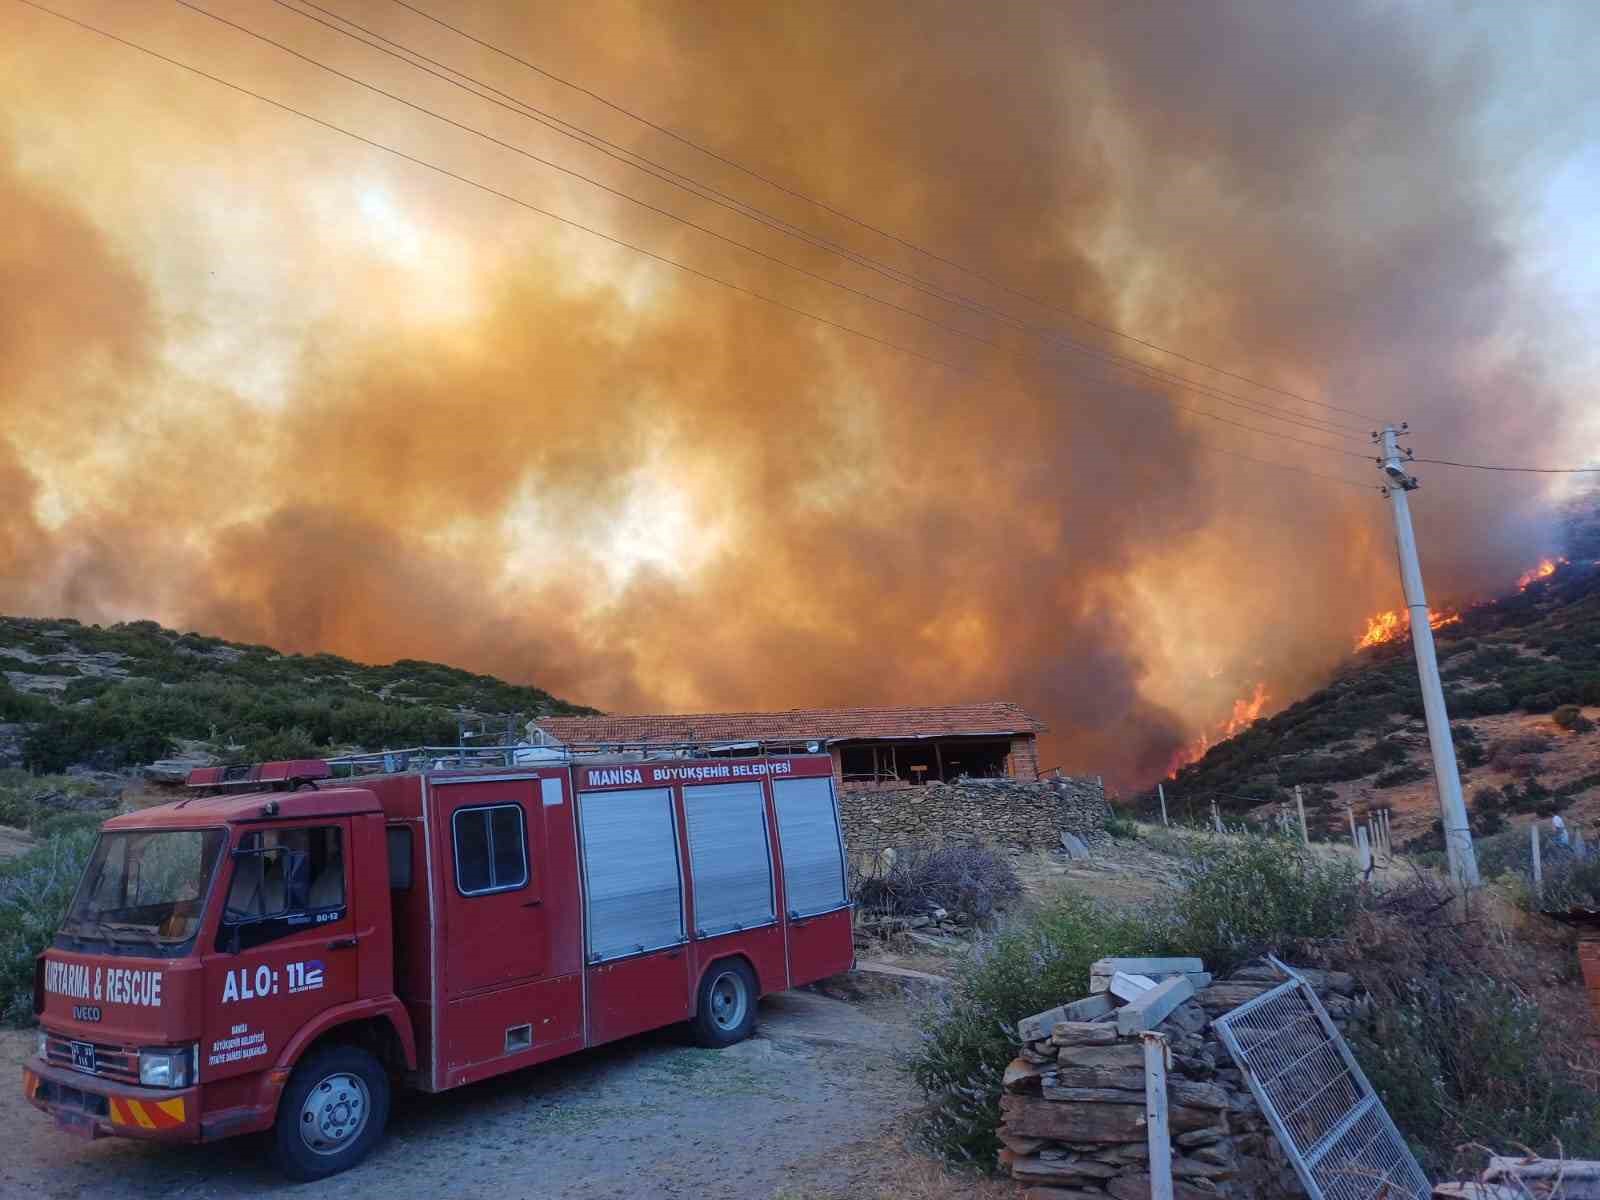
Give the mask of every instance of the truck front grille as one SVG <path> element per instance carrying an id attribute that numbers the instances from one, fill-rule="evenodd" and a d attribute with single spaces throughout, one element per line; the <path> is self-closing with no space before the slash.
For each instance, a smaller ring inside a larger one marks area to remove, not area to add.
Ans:
<path id="1" fill-rule="evenodd" d="M 95 1057 L 95 1070 L 91 1073 L 96 1077 L 135 1084 L 139 1084 L 139 1054 L 137 1048 L 110 1044 L 94 1043 Z M 75 1066 L 71 1039 L 47 1033 L 47 1061 L 53 1066 L 82 1071 L 81 1067 Z"/>

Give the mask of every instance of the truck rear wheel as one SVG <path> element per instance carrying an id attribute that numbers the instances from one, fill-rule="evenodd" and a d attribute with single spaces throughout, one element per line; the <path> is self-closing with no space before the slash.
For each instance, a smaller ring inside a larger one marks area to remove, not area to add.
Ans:
<path id="1" fill-rule="evenodd" d="M 297 1181 L 312 1181 L 349 1169 L 364 1159 L 383 1134 L 390 1108 L 390 1083 L 385 1069 L 372 1055 L 352 1045 L 331 1045 L 308 1054 L 294 1070 L 280 1100 L 273 1136 L 275 1156 L 283 1173 Z"/>
<path id="2" fill-rule="evenodd" d="M 749 966 L 739 959 L 728 959 L 715 964 L 706 971 L 701 983 L 696 1011 L 692 1026 L 696 1039 L 702 1046 L 721 1048 L 743 1040 L 753 1033 L 758 995 L 755 977 Z"/>

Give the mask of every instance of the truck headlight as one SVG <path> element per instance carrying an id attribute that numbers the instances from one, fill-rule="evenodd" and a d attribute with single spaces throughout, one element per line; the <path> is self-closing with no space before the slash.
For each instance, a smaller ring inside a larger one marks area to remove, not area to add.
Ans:
<path id="1" fill-rule="evenodd" d="M 141 1085 L 153 1087 L 180 1088 L 190 1086 L 195 1080 L 196 1045 L 176 1048 L 142 1049 L 139 1058 L 139 1075 Z"/>

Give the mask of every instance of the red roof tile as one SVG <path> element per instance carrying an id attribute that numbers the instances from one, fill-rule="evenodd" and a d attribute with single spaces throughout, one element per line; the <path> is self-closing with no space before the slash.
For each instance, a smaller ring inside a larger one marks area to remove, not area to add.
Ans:
<path id="1" fill-rule="evenodd" d="M 541 718 L 536 725 L 567 744 L 662 743 L 737 741 L 865 740 L 1037 733 L 1047 728 L 1018 705 L 1003 702 L 935 706 L 819 709 L 798 709 L 779 712 L 624 716 L 566 716 Z"/>

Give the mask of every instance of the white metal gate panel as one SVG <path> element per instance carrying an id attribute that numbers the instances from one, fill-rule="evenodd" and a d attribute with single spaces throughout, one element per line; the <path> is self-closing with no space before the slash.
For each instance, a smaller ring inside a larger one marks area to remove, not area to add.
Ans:
<path id="1" fill-rule="evenodd" d="M 1214 1027 L 1240 1069 L 1312 1200 L 1428 1200 L 1432 1188 L 1312 988 L 1296 976 L 1215 1020 Z"/>

